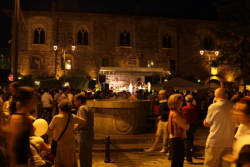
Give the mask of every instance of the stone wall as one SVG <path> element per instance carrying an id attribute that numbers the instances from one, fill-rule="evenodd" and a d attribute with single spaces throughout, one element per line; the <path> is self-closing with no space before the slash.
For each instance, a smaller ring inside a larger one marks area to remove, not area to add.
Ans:
<path id="1" fill-rule="evenodd" d="M 135 16 L 87 13 L 62 13 L 40 12 L 24 12 L 26 27 L 21 32 L 19 36 L 19 72 L 25 75 L 30 74 L 36 76 L 55 76 L 55 64 L 57 64 L 57 72 L 63 73 L 60 68 L 61 58 L 63 55 L 62 47 L 66 50 L 66 55 L 72 58 L 72 71 L 66 73 L 70 75 L 88 75 L 92 77 L 96 77 L 99 67 L 102 66 L 102 58 L 108 58 L 109 66 L 120 67 L 126 67 L 129 56 L 135 56 L 139 63 L 135 66 L 143 67 L 147 67 L 148 61 L 154 61 L 154 67 L 160 67 L 170 71 L 170 60 L 176 60 L 176 71 L 172 71 L 182 76 L 194 76 L 200 78 L 208 75 L 206 69 L 202 63 L 203 59 L 200 57 L 199 52 L 202 38 L 207 34 L 206 25 L 213 25 L 213 22 L 196 20 L 173 19 L 158 17 Z M 76 46 L 76 51 L 72 52 L 70 49 L 71 44 L 76 42 L 78 28 L 83 28 L 87 30 L 89 34 L 89 45 L 85 46 Z M 46 40 L 45 44 L 33 44 L 33 32 L 35 28 L 40 26 L 45 29 L 46 35 Z M 125 30 L 131 32 L 131 46 L 127 47 L 119 46 L 119 36 L 120 32 Z M 172 38 L 172 44 L 173 48 L 161 48 L 161 42 L 162 36 L 166 33 L 170 34 Z M 57 63 L 55 63 L 55 54 L 52 47 L 55 42 L 59 46 Z M 39 64 L 37 68 L 31 67 L 32 60 Z"/>

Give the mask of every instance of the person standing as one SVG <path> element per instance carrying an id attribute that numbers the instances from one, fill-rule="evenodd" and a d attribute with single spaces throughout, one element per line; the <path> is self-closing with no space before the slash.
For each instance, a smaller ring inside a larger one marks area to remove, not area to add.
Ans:
<path id="1" fill-rule="evenodd" d="M 73 98 L 74 96 L 72 92 L 72 89 L 69 88 L 67 95 L 67 98 L 72 106 L 73 103 Z"/>
<path id="2" fill-rule="evenodd" d="M 63 87 L 62 93 L 58 99 L 57 98 L 58 105 L 62 100 L 67 99 L 68 101 L 68 95 L 67 94 L 69 93 L 70 89 L 69 87 Z"/>
<path id="3" fill-rule="evenodd" d="M 83 96 L 85 95 L 79 94 L 74 97 L 74 103 L 77 108 L 78 108 L 77 115 L 82 118 L 86 120 L 86 126 L 82 127 L 84 128 L 79 129 L 80 133 L 79 138 L 80 136 L 80 152 L 79 156 L 80 162 L 81 167 L 91 167 L 92 165 L 92 149 L 93 131 L 93 118 L 91 113 L 86 105 L 86 97 Z"/>
<path id="4" fill-rule="evenodd" d="M 205 151 L 205 155 L 204 166 L 207 167 L 218 167 L 222 166 L 222 156 L 227 152 L 231 151 L 232 149 L 234 134 L 234 125 L 232 119 L 232 111 L 233 107 L 232 103 L 228 100 L 227 99 L 228 96 L 226 90 L 223 88 L 219 88 L 217 89 L 216 89 L 214 94 L 216 101 L 216 102 L 210 105 L 208 109 L 207 115 L 203 123 L 205 127 L 209 127 L 210 129 L 209 134 L 207 138 Z M 227 166 L 230 164 L 224 164 Z"/>
<path id="5" fill-rule="evenodd" d="M 184 155 L 185 149 L 184 144 L 184 140 L 186 137 L 186 130 L 190 129 L 189 128 L 189 124 L 186 121 L 181 112 L 182 107 L 184 98 L 181 94 L 174 94 L 169 97 L 168 102 L 168 106 L 170 110 L 168 121 L 168 128 L 170 140 L 170 147 L 171 163 L 171 167 L 183 167 L 184 159 Z"/>
<path id="6" fill-rule="evenodd" d="M 194 100 L 193 96 L 189 94 L 185 97 L 186 104 L 182 109 L 184 118 L 185 118 L 190 127 L 188 131 L 187 132 L 187 137 L 185 141 L 186 153 L 187 161 L 191 163 L 192 163 L 192 154 L 191 149 L 193 149 L 194 134 L 196 130 L 198 121 L 198 114 L 196 106 L 195 107 L 192 103 Z"/>
<path id="7" fill-rule="evenodd" d="M 10 115 L 14 114 L 16 111 L 16 103 L 17 99 L 16 98 L 17 94 L 17 90 L 20 85 L 19 86 L 19 82 L 15 81 L 17 82 L 13 82 L 9 84 L 9 88 L 8 89 L 11 96 L 10 100 L 11 98 L 10 105 L 9 109 L 10 111 Z"/>
<path id="8" fill-rule="evenodd" d="M 150 149 L 145 149 L 145 152 L 149 152 L 154 151 L 157 147 L 157 145 L 159 142 L 161 135 L 163 135 L 163 144 L 162 148 L 160 152 L 164 153 L 167 151 L 168 147 L 168 136 L 169 138 L 168 129 L 168 120 L 169 110 L 167 102 L 166 94 L 166 90 L 161 90 L 158 95 L 160 110 L 160 112 L 157 118 L 159 121 L 158 120 L 156 135 L 155 140 L 153 144 Z"/>
<path id="9" fill-rule="evenodd" d="M 56 142 L 57 141 L 57 145 L 55 161 L 55 167 L 75 167 L 76 163 L 75 149 L 74 130 L 74 125 L 77 124 L 81 127 L 85 125 L 87 121 L 73 114 L 71 114 L 71 106 L 68 100 L 66 99 L 61 100 L 61 101 L 58 106 L 59 110 L 59 114 L 54 116 L 50 124 L 49 125 L 49 130 L 53 132 L 53 138 Z M 60 140 L 58 141 L 56 140 L 61 136 Z M 64 132 L 62 136 L 61 137 L 62 132 Z"/>
<path id="10" fill-rule="evenodd" d="M 19 87 L 16 92 L 16 98 L 17 110 L 11 115 L 9 124 L 8 145 L 8 153 L 10 161 L 10 167 L 27 167 L 28 165 L 28 160 L 30 151 L 29 144 L 29 137 L 34 134 L 33 130 L 32 121 L 30 117 L 29 116 L 29 112 L 30 112 L 35 109 L 38 102 L 38 98 L 35 94 L 33 89 L 28 87 Z"/>
<path id="11" fill-rule="evenodd" d="M 52 96 L 49 94 L 48 90 L 45 90 L 41 97 L 42 108 L 43 108 L 42 114 L 42 118 L 44 118 L 48 123 L 49 124 L 52 118 L 53 107 L 52 109 L 53 100 Z"/>
<path id="12" fill-rule="evenodd" d="M 250 144 L 250 99 L 245 98 L 241 98 L 240 101 L 236 102 L 233 109 L 233 121 L 240 124 L 236 134 L 235 135 L 235 139 L 233 147 L 233 151 L 232 154 L 228 154 L 224 156 L 223 155 L 223 160 L 233 163 L 232 166 L 235 166 L 235 164 L 234 164 L 239 157 L 241 153 L 240 152 L 243 147 L 248 145 L 248 150 L 250 147 L 249 148 Z M 248 155 L 248 163 L 250 159 L 250 158 Z"/>

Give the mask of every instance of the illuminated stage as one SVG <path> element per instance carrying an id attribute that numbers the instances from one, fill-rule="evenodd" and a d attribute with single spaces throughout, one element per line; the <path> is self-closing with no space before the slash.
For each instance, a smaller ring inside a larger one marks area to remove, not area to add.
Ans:
<path id="1" fill-rule="evenodd" d="M 132 84 L 134 88 L 138 89 L 140 86 L 140 88 L 144 88 L 146 86 L 147 82 L 146 77 L 151 77 L 155 76 L 164 77 L 170 75 L 170 72 L 165 70 L 162 68 L 156 68 L 138 67 L 101 67 L 99 73 L 101 75 L 105 75 L 107 85 L 108 84 L 109 84 L 109 88 L 111 88 L 114 90 L 121 91 L 125 90 L 128 91 L 130 83 L 131 84 Z"/>

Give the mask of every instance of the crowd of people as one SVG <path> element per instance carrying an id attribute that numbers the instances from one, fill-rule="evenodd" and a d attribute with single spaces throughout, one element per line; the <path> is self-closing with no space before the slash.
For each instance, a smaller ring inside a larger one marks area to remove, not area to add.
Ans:
<path id="1" fill-rule="evenodd" d="M 202 124 L 206 127 L 210 128 L 206 143 L 205 152 L 204 166 L 209 167 L 229 166 L 231 164 L 237 164 L 237 166 L 247 167 L 250 163 L 248 158 L 249 154 L 250 134 L 250 102 L 249 91 L 244 95 L 236 92 L 235 95 L 223 88 L 216 89 L 213 95 L 212 91 L 200 92 L 183 92 L 171 90 L 165 90 L 148 92 L 138 91 L 133 95 L 128 92 L 113 93 L 112 91 L 105 91 L 75 90 L 65 87 L 60 90 L 53 89 L 47 90 L 35 89 L 24 86 L 20 86 L 18 82 L 14 82 L 9 85 L 7 92 L 0 89 L 0 166 L 7 167 L 24 167 L 28 166 L 37 167 L 48 167 L 53 165 L 56 167 L 72 167 L 77 165 L 77 159 L 75 152 L 79 152 L 80 165 L 86 167 L 91 166 L 91 154 L 93 135 L 93 116 L 86 105 L 86 101 L 90 99 L 105 99 L 128 100 L 147 99 L 152 101 L 152 113 L 148 114 L 155 116 L 157 121 L 157 128 L 154 142 L 151 147 L 144 151 L 149 152 L 157 150 L 157 146 L 163 136 L 163 143 L 160 152 L 167 153 L 169 159 L 172 167 L 182 167 L 186 155 L 186 160 L 191 163 L 194 149 L 194 136 L 197 129 Z M 48 132 L 36 137 L 35 132 L 40 128 L 34 126 L 34 121 L 43 118 L 48 124 Z"/>
<path id="2" fill-rule="evenodd" d="M 205 146 L 205 151 L 204 166 L 207 167 L 236 166 L 234 165 L 245 167 L 250 164 L 250 152 L 249 148 L 250 144 L 250 95 L 247 91 L 244 97 L 237 93 L 230 98 L 228 91 L 224 88 L 219 88 L 214 91 L 211 104 L 208 106 L 206 116 L 203 118 L 203 113 L 197 102 L 192 94 L 188 94 L 184 95 L 180 93 L 168 94 L 167 90 L 161 90 L 158 95 L 159 105 L 156 112 L 158 121 L 155 140 L 153 144 L 149 149 L 145 149 L 145 152 L 150 152 L 156 150 L 161 136 L 163 136 L 163 145 L 160 152 L 168 152 L 168 159 L 171 160 L 171 167 L 182 167 L 185 155 L 188 162 L 192 163 L 192 153 L 194 149 L 194 135 L 199 125 L 200 120 L 203 120 L 203 125 L 209 128 L 209 132 Z"/>
<path id="3" fill-rule="evenodd" d="M 90 112 L 85 104 L 86 100 L 86 96 L 82 93 L 75 94 L 75 96 L 69 93 L 70 89 L 65 87 L 60 95 L 55 93 L 53 97 L 49 91 L 45 90 L 41 92 L 30 87 L 24 86 L 20 86 L 17 82 L 13 82 L 9 86 L 7 94 L 1 93 L 0 102 L 1 109 L 0 110 L 0 125 L 0 144 L 0 167 L 49 167 L 53 165 L 56 167 L 75 167 L 77 163 L 76 150 L 76 140 L 80 148 L 78 151 L 83 158 L 79 158 L 82 166 L 89 166 L 89 157 L 83 155 L 88 155 L 91 151 L 92 129 Z M 39 128 L 45 128 L 43 123 L 43 127 L 35 126 L 34 123 L 41 118 L 46 122 L 49 131 L 37 136 Z M 77 106 L 74 109 L 71 105 Z"/>

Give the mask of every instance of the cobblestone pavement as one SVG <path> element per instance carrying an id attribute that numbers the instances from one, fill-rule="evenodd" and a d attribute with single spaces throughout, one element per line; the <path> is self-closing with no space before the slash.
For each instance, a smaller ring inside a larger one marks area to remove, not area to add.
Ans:
<path id="1" fill-rule="evenodd" d="M 119 152 L 117 153 L 112 153 L 111 156 L 111 163 L 104 163 L 104 153 L 94 153 L 93 158 L 93 162 L 92 166 L 95 167 L 169 167 L 170 165 L 170 160 L 168 160 L 168 156 L 158 152 L 147 153 L 141 152 Z M 203 157 L 198 157 L 200 158 L 193 158 L 193 164 L 189 164 L 186 160 L 184 163 L 184 167 L 199 167 L 203 166 Z"/>
<path id="2" fill-rule="evenodd" d="M 104 152 L 93 152 L 93 159 L 92 166 L 95 167 L 169 167 L 170 165 L 170 160 L 168 160 L 168 156 L 165 154 L 161 153 L 158 151 L 147 153 L 146 153 L 142 151 L 114 151 L 116 152 L 111 152 L 110 159 L 111 159 L 111 163 L 104 163 Z M 208 133 L 208 129 L 200 128 L 197 132 L 195 136 L 195 142 L 194 140 L 195 148 L 195 153 L 193 159 L 193 164 L 191 164 L 186 161 L 184 163 L 184 167 L 199 167 L 203 166 L 204 156 L 204 147 L 206 139 Z"/>

